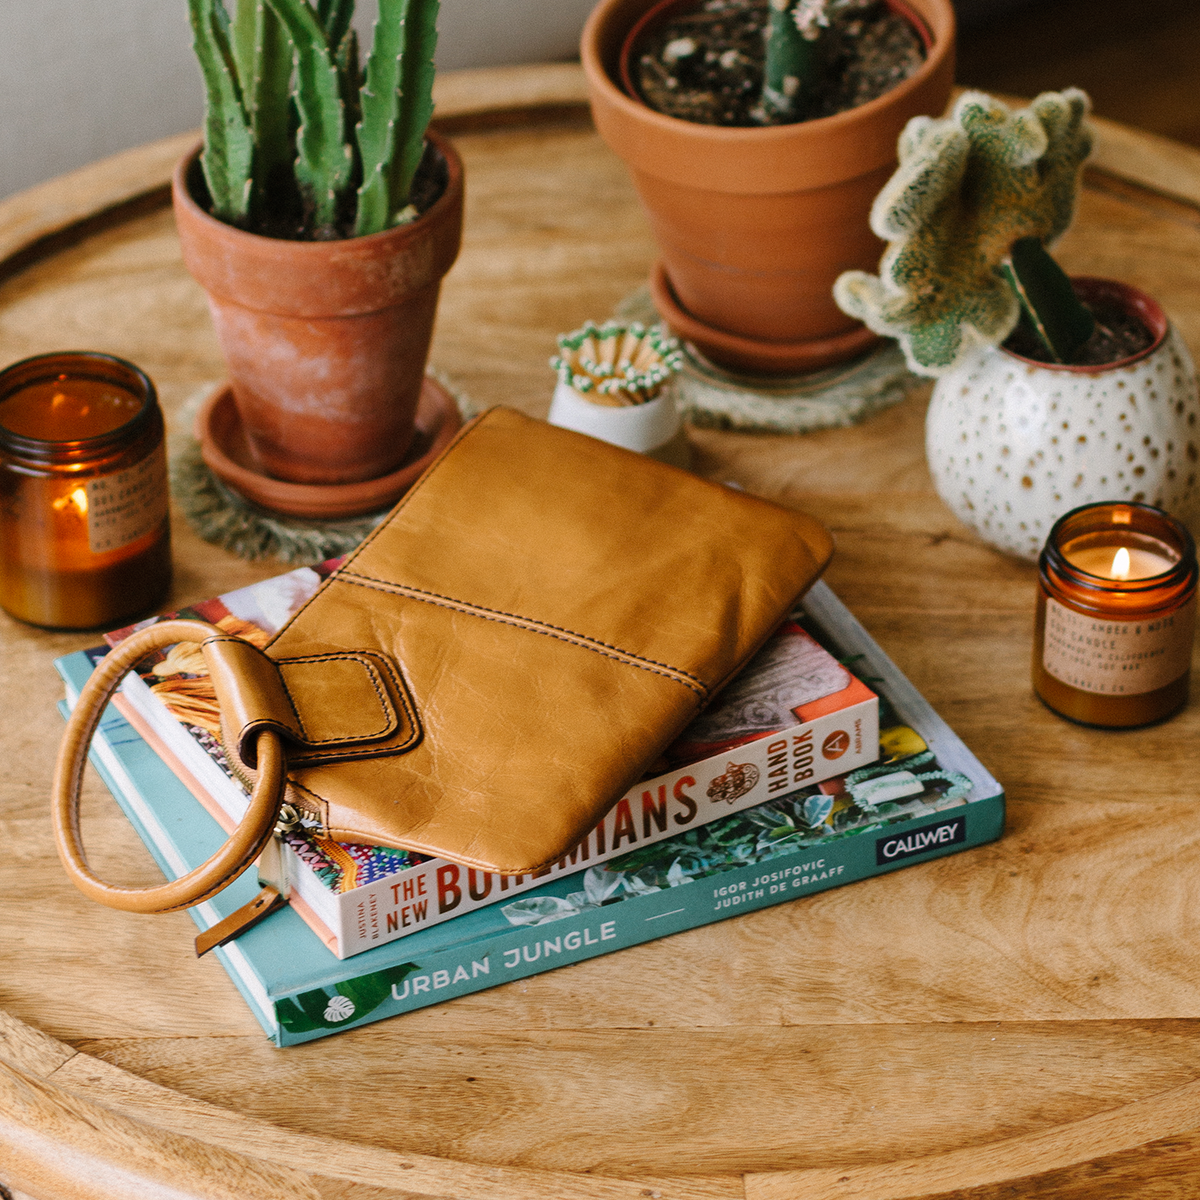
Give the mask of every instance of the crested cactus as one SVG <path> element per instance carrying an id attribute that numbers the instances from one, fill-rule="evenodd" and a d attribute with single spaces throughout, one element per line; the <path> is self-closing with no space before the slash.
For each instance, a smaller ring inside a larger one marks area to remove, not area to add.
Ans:
<path id="1" fill-rule="evenodd" d="M 938 376 L 952 368 L 972 341 L 998 345 L 1011 333 L 1024 310 L 1053 361 L 1064 362 L 1092 334 L 1093 318 L 1077 299 L 1068 280 L 1046 250 L 1066 231 L 1072 219 L 1082 166 L 1092 147 L 1088 97 L 1076 88 L 1038 96 L 1027 109 L 1014 112 L 982 92 L 964 93 L 947 119 L 913 118 L 905 129 L 899 143 L 899 168 L 877 197 L 871 213 L 871 229 L 888 243 L 877 277 L 857 270 L 840 275 L 833 292 L 840 307 L 876 332 L 898 339 L 914 372 Z"/>
<path id="2" fill-rule="evenodd" d="M 374 233 L 415 217 L 411 193 L 432 111 L 433 56 L 439 0 L 381 0 L 373 47 L 363 78 L 352 20 L 355 0 L 240 0 L 232 22 L 222 0 L 188 0 L 196 52 L 206 84 L 207 105 L 202 163 L 215 217 L 241 227 L 277 232 L 290 222 L 298 236 L 317 239 Z"/>

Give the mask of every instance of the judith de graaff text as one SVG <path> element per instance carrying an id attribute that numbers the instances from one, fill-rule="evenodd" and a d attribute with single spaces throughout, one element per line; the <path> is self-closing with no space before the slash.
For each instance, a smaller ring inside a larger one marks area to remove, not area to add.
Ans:
<path id="1" fill-rule="evenodd" d="M 825 859 L 821 858 L 781 870 L 761 875 L 751 883 L 741 882 L 714 889 L 713 897 L 716 902 L 712 909 L 716 911 L 744 904 L 792 889 L 797 889 L 809 884 L 838 878 L 846 869 L 845 864 L 827 867 Z"/>

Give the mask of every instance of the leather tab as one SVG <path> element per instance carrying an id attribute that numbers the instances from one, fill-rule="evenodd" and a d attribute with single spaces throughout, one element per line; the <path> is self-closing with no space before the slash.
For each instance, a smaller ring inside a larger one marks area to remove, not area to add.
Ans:
<path id="1" fill-rule="evenodd" d="M 256 767 L 258 733 L 267 727 L 287 738 L 289 764 L 363 757 L 385 740 L 397 741 L 386 752 L 400 754 L 420 740 L 420 728 L 399 672 L 382 653 L 346 651 L 275 660 L 245 640 L 229 635 L 207 639 L 202 646 L 222 715 L 222 731 L 231 737 L 241 761 L 252 770 Z"/>
<path id="2" fill-rule="evenodd" d="M 302 731 L 299 741 L 309 747 L 381 740 L 397 731 L 399 719 L 378 665 L 369 655 L 350 653 L 323 654 L 308 658 L 278 661 L 278 668 L 287 691 L 301 717 Z"/>
<path id="3" fill-rule="evenodd" d="M 302 723 L 302 735 L 297 746 L 289 752 L 289 762 L 297 765 L 405 752 L 421 740 L 420 725 L 400 673 L 384 653 L 372 651 L 343 651 L 276 660 L 278 668 L 289 698 Z"/>

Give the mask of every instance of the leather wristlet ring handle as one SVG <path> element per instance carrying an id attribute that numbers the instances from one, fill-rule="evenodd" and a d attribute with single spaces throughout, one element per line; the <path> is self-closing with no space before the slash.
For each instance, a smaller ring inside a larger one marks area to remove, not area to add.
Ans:
<path id="1" fill-rule="evenodd" d="M 57 849 L 67 874 L 75 886 L 95 901 L 121 910 L 146 913 L 168 912 L 197 905 L 217 893 L 254 861 L 272 835 L 286 782 L 286 762 L 281 736 L 270 728 L 260 731 L 257 743 L 257 774 L 247 813 L 220 850 L 203 864 L 172 882 L 141 889 L 108 884 L 91 873 L 84 854 L 79 828 L 79 796 L 87 752 L 106 705 L 126 674 L 151 652 L 180 642 L 203 643 L 211 637 L 226 639 L 230 636 L 214 626 L 199 620 L 169 620 L 147 627 L 124 640 L 101 661 L 83 688 L 69 720 L 56 765 L 52 794 L 52 815 Z"/>

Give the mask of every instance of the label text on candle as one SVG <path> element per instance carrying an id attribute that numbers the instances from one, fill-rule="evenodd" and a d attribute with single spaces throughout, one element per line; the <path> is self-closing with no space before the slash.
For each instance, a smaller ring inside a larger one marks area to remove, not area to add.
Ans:
<path id="1" fill-rule="evenodd" d="M 1085 615 L 1071 610 L 1050 597 L 1046 602 L 1046 619 L 1043 652 L 1044 669 L 1060 681 L 1083 691 L 1103 695 L 1136 695 L 1154 691 L 1175 681 L 1188 667 L 1195 622 L 1196 600 L 1169 614 L 1129 620 L 1118 620 Z"/>
<path id="2" fill-rule="evenodd" d="M 157 529 L 167 517 L 168 491 L 165 455 L 161 448 L 138 464 L 113 474 L 87 479 L 86 484 L 89 549 L 95 554 L 118 550 Z"/>

